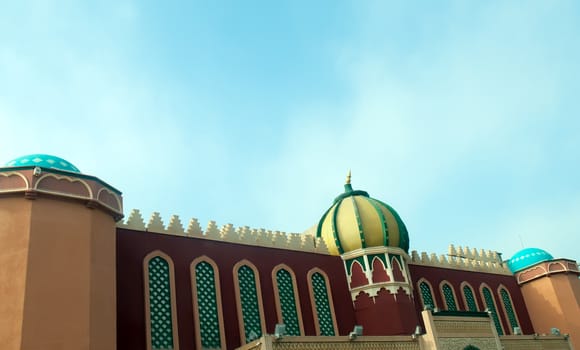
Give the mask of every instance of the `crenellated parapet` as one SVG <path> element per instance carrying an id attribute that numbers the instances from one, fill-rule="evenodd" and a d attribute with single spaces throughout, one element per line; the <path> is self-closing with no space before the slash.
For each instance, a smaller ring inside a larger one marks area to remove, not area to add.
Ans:
<path id="1" fill-rule="evenodd" d="M 314 236 L 309 234 L 287 233 L 285 232 L 251 228 L 247 226 L 235 227 L 231 224 L 226 224 L 220 227 L 214 221 L 210 221 L 204 231 L 196 218 L 191 218 L 185 225 L 181 220 L 179 216 L 173 214 L 169 219 L 167 226 L 158 212 L 154 212 L 146 223 L 139 210 L 134 209 L 125 221 L 118 222 L 117 227 L 139 231 L 212 240 L 240 244 L 309 252 L 323 254 L 329 254 L 327 247 L 323 239 Z"/>
<path id="2" fill-rule="evenodd" d="M 458 246 L 450 245 L 448 250 L 448 254 L 444 254 L 438 255 L 434 253 L 429 254 L 425 252 L 412 251 L 410 264 L 429 266 L 435 267 L 470 271 L 475 272 L 482 272 L 508 275 L 512 274 L 505 263 L 501 260 L 501 254 L 495 251 Z"/>

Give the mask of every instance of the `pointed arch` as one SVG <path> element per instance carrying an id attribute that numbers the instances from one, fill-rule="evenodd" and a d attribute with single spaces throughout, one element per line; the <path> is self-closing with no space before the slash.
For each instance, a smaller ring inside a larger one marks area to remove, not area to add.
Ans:
<path id="1" fill-rule="evenodd" d="M 316 335 L 331 336 L 338 335 L 338 329 L 336 319 L 334 312 L 334 306 L 328 277 L 325 272 L 318 268 L 312 268 L 307 275 L 313 315 L 315 322 Z"/>
<path id="2" fill-rule="evenodd" d="M 437 306 L 433 293 L 433 289 L 429 281 L 424 278 L 418 279 L 417 285 L 419 293 L 422 303 L 424 309 L 428 307 L 434 308 L 438 307 Z"/>
<path id="3" fill-rule="evenodd" d="M 505 286 L 500 284 L 497 291 L 502 303 L 501 302 L 503 312 L 510 325 L 509 333 L 513 335 L 513 329 L 516 327 L 520 327 L 520 324 L 518 316 L 513 306 L 513 301 L 510 294 L 508 290 Z"/>
<path id="4" fill-rule="evenodd" d="M 480 293 L 485 306 L 491 314 L 496 330 L 499 335 L 505 335 L 504 331 L 503 326 L 499 317 L 497 305 L 491 289 L 487 284 L 483 283 L 480 286 Z"/>
<path id="5" fill-rule="evenodd" d="M 179 350 L 175 287 L 174 264 L 170 256 L 158 249 L 147 254 L 143 260 L 145 305 L 146 325 L 146 338 L 147 350 L 166 349 Z"/>
<path id="6" fill-rule="evenodd" d="M 453 311 L 457 311 L 458 307 L 457 298 L 453 287 L 447 280 L 443 280 L 439 285 L 440 292 L 445 305 L 446 310 Z"/>
<path id="7" fill-rule="evenodd" d="M 278 264 L 272 271 L 272 280 L 275 297 L 276 310 L 279 323 L 285 324 L 287 334 L 296 336 L 304 335 L 304 330 L 299 295 L 297 287 L 295 274 L 291 268 L 284 264 Z"/>
<path id="8" fill-rule="evenodd" d="M 371 263 L 372 269 L 372 283 L 388 282 L 390 281 L 390 277 L 389 277 L 387 272 L 387 268 L 380 257 L 376 256 L 374 256 Z"/>
<path id="9" fill-rule="evenodd" d="M 260 337 L 264 334 L 266 329 L 265 325 L 264 314 L 259 272 L 255 265 L 248 260 L 244 259 L 235 264 L 233 268 L 234 287 L 236 296 L 236 305 L 237 309 L 241 344 L 245 344 Z"/>
<path id="10" fill-rule="evenodd" d="M 477 300 L 475 297 L 474 289 L 473 288 L 468 282 L 464 281 L 465 282 L 462 282 L 460 286 L 464 303 L 466 310 L 467 311 L 471 311 L 476 312 L 480 310 L 478 305 Z"/>
<path id="11" fill-rule="evenodd" d="M 226 342 L 223 319 L 223 309 L 220 284 L 219 269 L 216 263 L 210 258 L 204 255 L 193 260 L 190 266 L 191 283 L 193 303 L 193 312 L 196 344 L 198 349 L 204 349 L 208 348 L 217 349 L 227 349 Z"/>
<path id="12" fill-rule="evenodd" d="M 356 261 L 353 261 L 350 269 L 351 271 L 350 286 L 351 288 L 355 288 L 361 286 L 367 285 L 369 282 L 365 274 L 365 270 L 363 266 L 359 261 L 355 260 Z"/>
<path id="13" fill-rule="evenodd" d="M 403 268 L 399 260 L 396 256 L 391 257 L 391 262 L 393 277 L 394 281 L 401 282 L 405 282 L 407 281 L 405 275 L 403 271 Z"/>

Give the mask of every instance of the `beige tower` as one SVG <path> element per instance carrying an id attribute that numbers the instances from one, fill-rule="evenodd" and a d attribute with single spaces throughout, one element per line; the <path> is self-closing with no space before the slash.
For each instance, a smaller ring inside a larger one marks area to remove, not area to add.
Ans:
<path id="1" fill-rule="evenodd" d="M 548 253 L 543 250 L 535 248 L 527 248 L 515 254 L 507 263 L 515 274 L 516 279 L 520 287 L 535 331 L 540 334 L 550 334 L 555 327 L 563 334 L 569 334 L 571 341 L 575 348 L 580 348 L 580 282 L 579 277 L 580 273 L 576 261 L 565 259 L 555 259 Z"/>
<path id="2" fill-rule="evenodd" d="M 122 216 L 122 200 L 120 192 L 97 178 L 81 174 L 76 167 L 57 157 L 39 154 L 17 158 L 0 169 L 0 347 L 5 350 L 65 350 L 106 349 L 111 350 L 116 348 L 116 329 L 115 224 Z"/>

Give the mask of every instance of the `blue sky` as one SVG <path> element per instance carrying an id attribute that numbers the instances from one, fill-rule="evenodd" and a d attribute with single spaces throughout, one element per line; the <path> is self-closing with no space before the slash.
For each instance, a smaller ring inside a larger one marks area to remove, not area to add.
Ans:
<path id="1" fill-rule="evenodd" d="M 0 17 L 0 163 L 28 153 L 47 153 L 64 157 L 88 174 L 96 175 L 124 192 L 126 213 L 137 207 L 146 215 L 158 210 L 166 220 L 175 213 L 185 221 L 194 216 L 204 225 L 209 221 L 300 233 L 315 224 L 341 190 L 347 169 L 353 169 L 353 188 L 365 190 L 396 208 L 410 230 L 411 250 L 445 253 L 449 243 L 502 251 L 506 258 L 524 246 L 542 247 L 556 256 L 580 260 L 580 98 L 580 3 L 573 1 L 408 2 L 337 1 L 204 1 L 164 2 L 104 1 L 94 4 L 72 1 L 21 1 L 4 4 Z"/>

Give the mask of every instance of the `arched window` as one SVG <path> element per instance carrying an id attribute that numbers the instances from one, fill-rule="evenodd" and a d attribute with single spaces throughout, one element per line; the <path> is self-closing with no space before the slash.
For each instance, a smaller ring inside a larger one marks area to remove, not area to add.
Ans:
<path id="1" fill-rule="evenodd" d="M 421 299 L 423 304 L 423 308 L 435 308 L 436 306 L 433 296 L 432 289 L 430 285 L 425 279 L 419 281 L 419 288 Z"/>
<path id="2" fill-rule="evenodd" d="M 201 257 L 194 260 L 190 266 L 192 279 L 192 283 L 194 315 L 197 348 L 202 349 L 226 349 L 222 312 L 221 294 L 219 286 L 219 271 L 216 264 L 210 259 L 206 257 Z"/>
<path id="3" fill-rule="evenodd" d="M 466 306 L 468 311 L 478 312 L 478 308 L 474 293 L 472 288 L 468 283 L 464 282 L 462 284 L 462 288 L 464 300 Z"/>
<path id="4" fill-rule="evenodd" d="M 487 309 L 491 312 L 491 316 L 494 322 L 495 327 L 499 336 L 504 334 L 500 319 L 499 319 L 493 296 L 490 289 L 484 286 L 480 289 L 483 296 L 483 299 Z"/>
<path id="5" fill-rule="evenodd" d="M 315 318 L 315 324 L 317 335 L 328 336 L 332 336 L 337 335 L 337 331 L 336 322 L 333 311 L 333 304 L 332 297 L 328 289 L 328 278 L 325 273 L 318 269 L 314 269 L 309 272 L 308 277 L 310 282 L 309 285 L 312 305 Z"/>
<path id="6" fill-rule="evenodd" d="M 240 331 L 241 343 L 245 344 L 262 336 L 265 328 L 263 314 L 263 310 L 260 286 L 258 272 L 254 265 L 249 262 L 244 260 L 234 266 L 234 274 L 235 288 L 237 299 L 238 317 L 240 325 Z"/>
<path id="7" fill-rule="evenodd" d="M 453 290 L 452 286 L 448 283 L 444 281 L 441 285 L 441 291 L 443 295 L 446 306 L 446 309 L 452 311 L 456 311 L 457 309 L 457 304 L 454 291 Z"/>
<path id="8" fill-rule="evenodd" d="M 147 255 L 144 260 L 145 302 L 146 308 L 147 350 L 168 349 L 175 350 L 179 349 L 177 334 L 177 326 L 175 296 L 175 284 L 173 268 L 173 263 L 169 256 L 159 251 L 155 251 Z"/>
<path id="9" fill-rule="evenodd" d="M 499 293 L 501 298 L 504 310 L 511 327 L 512 334 L 515 327 L 519 327 L 519 324 L 517 316 L 513 307 L 511 296 L 505 287 L 501 286 L 499 289 Z"/>
<path id="10" fill-rule="evenodd" d="M 273 278 L 276 304 L 279 322 L 286 325 L 286 334 L 291 335 L 298 336 L 304 333 L 303 329 L 298 292 L 296 286 L 295 277 L 292 271 L 285 265 L 277 266 L 273 271 Z"/>

